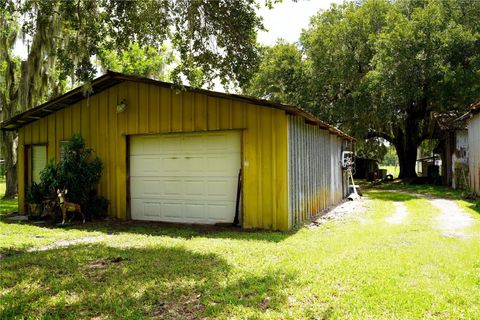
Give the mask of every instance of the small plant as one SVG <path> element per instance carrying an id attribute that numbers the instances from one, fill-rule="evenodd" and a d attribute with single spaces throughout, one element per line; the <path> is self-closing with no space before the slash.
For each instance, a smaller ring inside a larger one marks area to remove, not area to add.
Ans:
<path id="1" fill-rule="evenodd" d="M 42 203 L 44 199 L 42 198 L 44 198 L 41 185 L 34 182 L 33 182 L 31 186 L 29 188 L 26 195 L 26 200 L 29 206 L 29 216 L 32 217 L 39 217 L 42 213 Z"/>
<path id="2" fill-rule="evenodd" d="M 27 203 L 31 204 L 36 203 L 34 204 L 38 204 L 42 203 L 43 199 L 43 194 L 41 185 L 34 182 L 33 182 L 31 186 L 29 188 L 26 195 L 26 199 Z"/>

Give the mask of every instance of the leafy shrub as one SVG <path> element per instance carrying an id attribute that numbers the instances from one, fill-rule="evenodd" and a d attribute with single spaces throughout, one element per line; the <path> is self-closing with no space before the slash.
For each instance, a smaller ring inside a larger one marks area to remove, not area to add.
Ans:
<path id="1" fill-rule="evenodd" d="M 100 179 L 103 166 L 102 162 L 99 157 L 93 157 L 93 150 L 85 146 L 84 140 L 79 134 L 75 134 L 70 139 L 65 146 L 64 155 L 64 159 L 58 163 L 51 162 L 40 172 L 41 186 L 42 193 L 47 197 L 56 199 L 56 190 L 59 189 L 63 190 L 68 188 L 67 200 L 81 205 L 83 211 L 91 218 L 93 218 L 105 216 L 108 208 L 108 200 L 97 195 L 96 189 Z"/>
<path id="2" fill-rule="evenodd" d="M 86 148 L 83 138 L 76 133 L 68 142 L 65 146 L 64 158 L 59 164 L 56 177 L 58 189 L 68 189 L 68 200 L 83 205 L 88 202 L 91 192 L 95 190 L 99 182 L 103 165 L 99 157 L 92 158 L 93 149 Z"/>
<path id="3" fill-rule="evenodd" d="M 56 199 L 57 195 L 56 190 L 59 189 L 58 174 L 58 170 L 59 166 L 53 161 L 52 161 L 40 172 L 40 176 L 42 192 L 46 197 L 52 199 Z"/>
<path id="4" fill-rule="evenodd" d="M 90 196 L 89 200 L 86 204 L 82 209 L 87 214 L 92 217 L 95 218 L 104 218 L 106 217 L 108 212 L 109 200 L 104 197 L 100 196 L 95 193 Z"/>
<path id="5" fill-rule="evenodd" d="M 26 199 L 27 203 L 32 204 L 41 204 L 44 199 L 44 194 L 42 190 L 42 186 L 41 185 L 34 182 L 33 182 L 31 186 L 28 189 L 26 195 Z"/>

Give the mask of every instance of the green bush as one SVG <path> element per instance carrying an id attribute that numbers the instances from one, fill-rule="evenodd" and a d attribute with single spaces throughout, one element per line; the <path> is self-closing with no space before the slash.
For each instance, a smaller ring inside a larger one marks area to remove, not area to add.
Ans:
<path id="1" fill-rule="evenodd" d="M 74 134 L 65 146 L 64 155 L 64 159 L 58 163 L 51 162 L 40 172 L 41 186 L 43 194 L 48 197 L 56 199 L 57 194 L 56 189 L 68 190 L 67 201 L 80 204 L 85 214 L 91 218 L 96 218 L 105 216 L 108 208 L 108 200 L 97 195 L 96 189 L 100 179 L 103 166 L 99 157 L 93 157 L 93 150 L 85 146 L 84 139 L 78 134 Z"/>
<path id="2" fill-rule="evenodd" d="M 109 203 L 108 199 L 104 197 L 100 196 L 95 193 L 92 193 L 89 199 L 89 200 L 82 209 L 87 214 L 92 217 L 92 215 L 96 218 L 103 218 L 107 216 Z"/>
<path id="3" fill-rule="evenodd" d="M 33 182 L 31 186 L 28 189 L 26 195 L 26 199 L 27 203 L 32 204 L 40 204 L 43 202 L 44 198 L 44 194 L 41 185 L 34 182 Z"/>
<path id="4" fill-rule="evenodd" d="M 56 199 L 57 195 L 56 190 L 59 189 L 58 168 L 60 167 L 52 160 L 40 173 L 41 187 L 43 192 L 45 196 L 51 199 Z"/>
<path id="5" fill-rule="evenodd" d="M 85 147 L 84 139 L 79 135 L 74 135 L 65 146 L 64 159 L 59 163 L 59 167 L 57 171 L 57 187 L 60 189 L 68 189 L 68 200 L 74 202 L 84 205 L 88 202 L 91 192 L 95 190 L 99 182 L 103 165 L 101 161 L 98 157 L 92 158 L 93 150 Z"/>

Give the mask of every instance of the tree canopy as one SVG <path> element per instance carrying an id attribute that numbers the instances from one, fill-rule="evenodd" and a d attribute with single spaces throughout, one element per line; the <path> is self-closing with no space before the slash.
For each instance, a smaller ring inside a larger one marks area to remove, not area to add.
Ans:
<path id="1" fill-rule="evenodd" d="M 307 81 L 306 67 L 302 59 L 302 52 L 293 44 L 289 44 L 280 38 L 274 47 L 264 47 L 261 52 L 261 62 L 256 73 L 254 75 L 247 86 L 244 87 L 244 92 L 247 94 L 264 98 L 277 102 L 283 102 L 296 103 L 301 101 L 302 97 L 308 93 L 301 90 L 302 86 L 301 84 Z"/>
<path id="2" fill-rule="evenodd" d="M 65 90 L 67 77 L 74 85 L 95 78 L 98 64 L 108 67 L 112 65 L 112 57 L 118 56 L 120 60 L 130 60 L 126 55 L 136 52 L 149 58 L 165 56 L 165 62 L 170 63 L 172 52 L 178 57 L 171 71 L 171 78 L 178 81 L 194 79 L 199 82 L 198 75 L 201 71 L 200 84 L 216 79 L 237 84 L 245 83 L 256 66 L 258 50 L 256 42 L 257 30 L 263 27 L 260 19 L 256 14 L 257 3 L 253 0 L 216 1 L 196 0 L 134 0 L 126 1 L 104 0 L 55 1 L 49 0 L 0 0 L 3 26 L 1 46 L 2 51 L 11 58 L 17 38 L 21 36 L 28 48 L 28 57 L 25 70 L 31 93 L 24 98 L 22 109 L 37 103 L 36 99 L 53 87 L 57 87 L 59 91 Z M 134 71 L 146 71 L 130 67 Z M 158 60 L 151 65 L 158 66 Z M 3 65 L 7 57 L 2 57 Z M 172 51 L 167 53 L 166 47 Z"/>
<path id="3" fill-rule="evenodd" d="M 395 146 L 401 167 L 400 177 L 415 176 L 416 149 L 422 141 L 431 137 L 433 126 L 432 112 L 440 112 L 448 110 L 461 110 L 480 97 L 480 26 L 477 22 L 480 18 L 480 1 L 426 0 L 366 0 L 334 5 L 312 17 L 309 28 L 303 32 L 298 47 L 300 60 L 292 65 L 303 64 L 306 81 L 295 81 L 300 85 L 293 88 L 287 85 L 293 78 L 285 80 L 279 75 L 269 74 L 270 82 L 261 83 L 262 75 L 256 75 L 246 89 L 261 86 L 267 92 L 272 84 L 278 81 L 286 81 L 284 86 L 274 85 L 285 89 L 281 96 L 285 102 L 298 104 L 359 138 L 373 137 L 386 139 Z M 290 61 L 291 55 L 274 58 L 279 63 Z M 268 57 L 261 63 L 260 72 L 264 72 L 261 66 L 272 58 Z M 277 52 L 279 48 L 271 48 L 266 52 Z M 257 88 L 255 92 L 263 92 Z"/>
<path id="4" fill-rule="evenodd" d="M 74 1 L 52 0 L 0 0 L 0 106 L 3 110 L 3 120 L 94 78 L 99 66 L 125 72 L 149 76 L 164 80 L 166 76 L 173 81 L 200 86 L 218 79 L 224 84 L 242 85 L 249 79 L 258 62 L 257 31 L 263 28 L 261 18 L 257 16 L 256 10 L 259 5 L 255 0 L 134 0 L 123 1 L 111 0 L 82 0 Z M 14 196 L 15 172 L 12 134 L 2 132 L 0 136 L 0 142 L 6 162 L 7 178 L 6 196 Z M 22 40 L 27 49 L 27 57 L 23 60 L 13 55 L 17 40 Z M 265 5 L 271 6 L 276 0 L 265 0 Z"/>

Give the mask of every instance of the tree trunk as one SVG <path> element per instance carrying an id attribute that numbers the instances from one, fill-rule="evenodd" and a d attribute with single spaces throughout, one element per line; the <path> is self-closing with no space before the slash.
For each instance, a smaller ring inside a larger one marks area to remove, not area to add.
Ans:
<path id="1" fill-rule="evenodd" d="M 412 178 L 417 178 L 416 169 L 416 165 L 417 151 L 418 145 L 400 144 L 399 146 L 395 145 L 399 161 L 400 168 L 399 179 Z"/>
<path id="2" fill-rule="evenodd" d="M 9 199 L 14 198 L 17 194 L 17 166 L 16 151 L 14 145 L 15 134 L 12 132 L 0 131 L 0 145 L 2 149 L 2 153 L 4 160 L 6 175 L 6 189 L 5 193 L 4 198 Z"/>
<path id="3" fill-rule="evenodd" d="M 412 111 L 407 117 L 403 126 L 397 128 L 395 137 L 393 143 L 396 149 L 400 167 L 399 179 L 412 178 L 417 178 L 416 169 L 417 150 L 423 140 L 422 130 L 420 128 L 420 122 L 423 121 L 423 115 L 419 116 Z"/>

